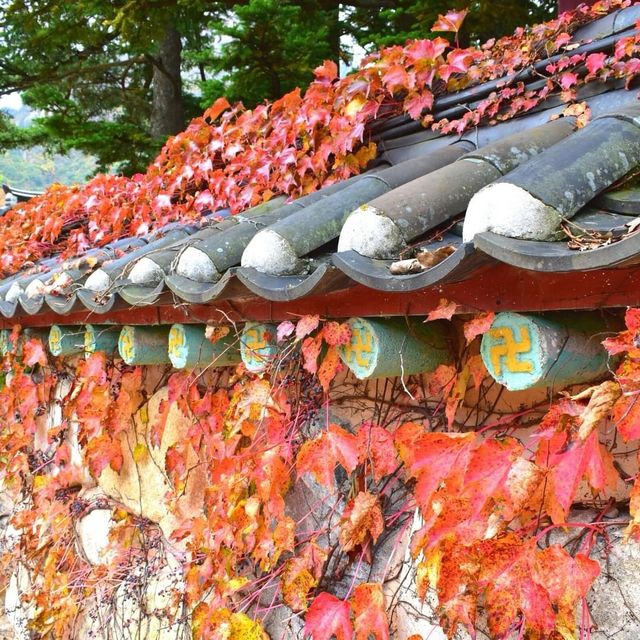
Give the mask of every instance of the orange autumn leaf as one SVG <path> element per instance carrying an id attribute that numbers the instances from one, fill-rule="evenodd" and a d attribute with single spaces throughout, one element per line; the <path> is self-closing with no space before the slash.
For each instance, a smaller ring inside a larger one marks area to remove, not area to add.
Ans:
<path id="1" fill-rule="evenodd" d="M 350 474 L 358 465 L 358 448 L 356 436 L 350 433 L 338 425 L 330 424 L 327 430 L 314 439 L 304 443 L 298 453 L 296 461 L 297 472 L 299 477 L 306 472 L 311 472 L 319 483 L 332 490 L 334 486 L 334 479 L 333 472 L 338 463 Z"/>
<path id="2" fill-rule="evenodd" d="M 640 393 L 629 396 L 622 395 L 613 406 L 611 418 L 614 425 L 625 441 L 635 440 L 640 438 Z"/>
<path id="3" fill-rule="evenodd" d="M 322 337 L 327 344 L 333 347 L 348 344 L 351 339 L 351 327 L 346 323 L 339 323 L 334 321 L 330 321 L 325 323 L 322 329 Z"/>
<path id="4" fill-rule="evenodd" d="M 395 452 L 393 435 L 385 429 L 379 426 L 370 423 L 366 423 L 360 426 L 357 436 L 359 461 L 366 464 L 368 461 L 372 468 L 374 481 L 378 482 L 385 476 L 393 472 L 398 467 L 398 461 Z"/>
<path id="5" fill-rule="evenodd" d="M 385 601 L 381 583 L 363 583 L 356 587 L 350 600 L 354 616 L 355 640 L 370 640 L 371 636 L 375 640 L 389 640 L 390 636 L 388 619 L 385 607 Z"/>
<path id="6" fill-rule="evenodd" d="M 343 514 L 340 527 L 339 540 L 344 550 L 348 552 L 363 545 L 370 539 L 375 543 L 384 529 L 384 521 L 378 496 L 362 490 L 347 506 Z"/>
<path id="7" fill-rule="evenodd" d="M 440 319 L 450 320 L 455 313 L 458 307 L 457 303 L 448 300 L 441 297 L 438 307 L 430 312 L 424 322 L 428 322 Z"/>
<path id="8" fill-rule="evenodd" d="M 92 475 L 97 478 L 106 467 L 110 466 L 114 471 L 118 472 L 122 469 L 123 457 L 121 447 L 119 440 L 113 439 L 107 434 L 101 434 L 91 439 L 88 443 L 86 449 L 86 455 Z"/>
<path id="9" fill-rule="evenodd" d="M 587 594 L 593 583 L 600 573 L 600 565 L 596 561 L 579 552 L 574 558 L 560 545 L 556 544 L 536 552 L 533 564 L 532 578 L 545 589 L 557 613 L 555 623 L 556 627 L 563 637 L 574 637 L 576 632 L 576 608 L 578 604 Z"/>
<path id="10" fill-rule="evenodd" d="M 464 324 L 463 330 L 467 345 L 470 344 L 476 337 L 485 333 L 488 331 L 495 317 L 495 312 L 488 312 L 479 315 Z"/>
<path id="11" fill-rule="evenodd" d="M 575 498 L 581 479 L 586 478 L 590 486 L 597 491 L 602 491 L 608 486 L 614 488 L 619 475 L 613 464 L 612 454 L 602 446 L 598 439 L 598 434 L 595 430 L 583 441 L 570 441 L 566 432 L 558 432 L 550 438 L 541 441 L 536 460 L 539 467 L 546 469 L 547 475 L 546 490 L 544 496 L 546 510 L 556 524 L 564 522 Z"/>
<path id="12" fill-rule="evenodd" d="M 318 365 L 317 361 L 321 351 L 322 345 L 322 340 L 320 336 L 316 336 L 315 338 L 309 337 L 305 338 L 302 343 L 301 352 L 303 356 L 303 368 L 310 373 L 315 374 L 317 371 Z"/>
<path id="13" fill-rule="evenodd" d="M 342 365 L 338 351 L 335 346 L 330 346 L 326 353 L 318 370 L 318 379 L 325 393 L 328 392 L 330 383 L 341 369 Z"/>
<path id="14" fill-rule="evenodd" d="M 631 519 L 625 531 L 625 539 L 633 538 L 636 542 L 640 540 L 640 476 L 637 475 L 630 493 L 630 499 L 629 508 Z"/>

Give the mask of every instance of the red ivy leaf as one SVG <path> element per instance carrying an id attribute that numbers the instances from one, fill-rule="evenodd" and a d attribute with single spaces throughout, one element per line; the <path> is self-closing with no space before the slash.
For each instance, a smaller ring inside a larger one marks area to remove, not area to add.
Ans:
<path id="1" fill-rule="evenodd" d="M 333 321 L 325 323 L 322 330 L 322 337 L 328 345 L 333 346 L 345 345 L 349 343 L 351 339 L 351 329 L 347 323 L 340 323 Z"/>
<path id="2" fill-rule="evenodd" d="M 220 97 L 215 101 L 213 105 L 206 110 L 203 114 L 204 118 L 208 119 L 213 122 L 226 110 L 230 108 L 230 104 L 225 97 Z"/>
<path id="3" fill-rule="evenodd" d="M 594 75 L 600 70 L 604 68 L 607 57 L 606 53 L 593 53 L 587 56 L 585 63 L 587 67 L 589 74 Z"/>
<path id="4" fill-rule="evenodd" d="M 333 490 L 333 474 L 336 464 L 340 464 L 348 473 L 352 472 L 358 464 L 358 448 L 356 436 L 352 434 L 335 424 L 329 424 L 329 429 L 313 440 L 305 442 L 298 453 L 296 461 L 296 465 L 298 476 L 306 472 L 311 472 L 319 483 Z"/>
<path id="5" fill-rule="evenodd" d="M 357 435 L 359 461 L 362 463 L 370 462 L 373 468 L 373 476 L 375 482 L 379 482 L 381 478 L 393 472 L 398 467 L 398 461 L 395 454 L 394 440 L 393 435 L 383 428 L 369 423 L 365 423 L 360 428 Z"/>
<path id="6" fill-rule="evenodd" d="M 280 343 L 284 341 L 288 337 L 293 334 L 296 328 L 294 324 L 290 321 L 283 321 L 278 325 L 277 330 L 277 342 Z"/>
<path id="7" fill-rule="evenodd" d="M 441 298 L 438 307 L 429 313 L 427 317 L 426 322 L 442 319 L 450 320 L 455 313 L 458 307 L 457 303 L 449 301 L 445 298 Z"/>
<path id="8" fill-rule="evenodd" d="M 614 425 L 625 441 L 635 440 L 640 438 L 640 395 L 636 394 L 630 396 L 621 396 L 613 407 L 611 418 Z"/>
<path id="9" fill-rule="evenodd" d="M 570 72 L 564 72 L 560 77 L 559 83 L 563 90 L 566 91 L 572 87 L 572 86 L 576 85 L 578 81 L 578 77 L 576 73 Z"/>
<path id="10" fill-rule="evenodd" d="M 330 640 L 334 635 L 337 640 L 352 640 L 353 634 L 353 628 L 350 617 L 350 604 L 345 602 L 326 592 L 321 592 L 313 601 L 305 617 L 305 635 L 310 634 L 313 640 Z"/>
<path id="11" fill-rule="evenodd" d="M 463 328 L 466 341 L 467 344 L 471 343 L 476 337 L 487 332 L 491 326 L 495 317 L 495 312 L 486 312 L 488 313 L 481 314 L 477 316 L 472 320 L 465 323 Z"/>
<path id="12" fill-rule="evenodd" d="M 434 99 L 433 94 L 424 88 L 420 93 L 413 94 L 407 97 L 403 105 L 404 109 L 412 119 L 417 119 L 421 117 L 424 111 L 431 110 L 433 105 Z"/>
<path id="13" fill-rule="evenodd" d="M 310 373 L 315 374 L 317 371 L 317 360 L 321 350 L 322 342 L 320 337 L 313 338 L 309 337 L 304 339 L 301 349 L 302 354 L 304 359 L 303 364 L 304 369 Z"/>
<path id="14" fill-rule="evenodd" d="M 444 16 L 440 14 L 437 21 L 434 24 L 431 29 L 432 32 L 436 31 L 445 32 L 453 32 L 457 33 L 460 29 L 462 24 L 468 13 L 468 10 L 461 10 L 457 11 L 449 11 Z"/>
<path id="15" fill-rule="evenodd" d="M 306 315 L 301 318 L 298 322 L 296 328 L 296 339 L 300 340 L 315 330 L 319 325 L 320 319 L 318 315 Z"/>
<path id="16" fill-rule="evenodd" d="M 398 89 L 405 89 L 409 88 L 410 80 L 406 68 L 402 65 L 398 64 L 391 67 L 383 75 L 382 80 L 388 90 L 392 93 Z"/>

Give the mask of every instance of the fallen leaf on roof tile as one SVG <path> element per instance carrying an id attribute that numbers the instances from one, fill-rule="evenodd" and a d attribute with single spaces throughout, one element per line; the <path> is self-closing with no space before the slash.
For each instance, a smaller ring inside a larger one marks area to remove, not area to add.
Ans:
<path id="1" fill-rule="evenodd" d="M 446 245 L 434 251 L 423 250 L 418 253 L 415 258 L 407 259 L 394 262 L 390 265 L 389 270 L 392 275 L 403 275 L 419 273 L 428 269 L 438 264 L 455 252 L 454 246 Z"/>
<path id="2" fill-rule="evenodd" d="M 563 110 L 562 115 L 566 117 L 572 116 L 576 117 L 576 124 L 577 128 L 582 128 L 591 120 L 591 111 L 586 102 L 573 103 L 569 105 Z"/>
<path id="3" fill-rule="evenodd" d="M 421 265 L 426 269 L 430 268 L 438 264 L 455 252 L 455 247 L 448 245 L 439 248 L 435 251 L 430 251 L 426 250 L 419 252 L 416 256 L 416 258 Z"/>
<path id="4" fill-rule="evenodd" d="M 628 233 L 632 233 L 637 230 L 640 226 L 640 217 L 636 217 L 631 221 L 625 224 L 628 228 Z"/>
<path id="5" fill-rule="evenodd" d="M 392 275 L 407 275 L 422 272 L 424 269 L 416 258 L 401 260 L 394 262 L 389 266 L 389 270 Z"/>

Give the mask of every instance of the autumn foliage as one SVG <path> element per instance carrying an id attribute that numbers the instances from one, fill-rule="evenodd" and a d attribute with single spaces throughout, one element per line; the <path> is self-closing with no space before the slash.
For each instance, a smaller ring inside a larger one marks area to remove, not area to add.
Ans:
<path id="1" fill-rule="evenodd" d="M 620 38 L 612 55 L 577 53 L 570 37 L 577 27 L 633 2 L 629 0 L 601 0 L 588 9 L 584 6 L 557 19 L 476 47 L 461 49 L 442 37 L 412 41 L 403 46 L 387 47 L 365 58 L 356 72 L 339 79 L 337 65 L 329 60 L 315 70 L 316 79 L 303 93 L 297 89 L 278 100 L 249 110 L 220 99 L 178 135 L 170 139 L 145 174 L 131 176 L 99 175 L 84 186 L 53 186 L 45 194 L 6 214 L 0 236 L 0 272 L 10 274 L 47 256 L 60 254 L 67 258 L 127 236 L 144 235 L 175 220 L 188 221 L 228 207 L 235 213 L 281 194 L 296 197 L 360 172 L 376 155 L 375 131 L 392 115 L 404 114 L 441 133 L 459 133 L 473 126 L 507 119 L 534 108 L 551 94 L 557 94 L 583 119 L 589 116 L 583 105 L 575 103 L 579 86 L 592 81 L 624 78 L 628 84 L 638 74 L 638 35 Z M 506 80 L 491 93 L 456 117 L 441 116 L 436 104 L 439 96 L 502 77 Z M 434 25 L 434 32 L 456 35 L 466 12 L 449 12 Z M 535 74 L 545 81 L 528 88 L 518 74 L 552 55 L 555 60 Z"/>
<path id="2" fill-rule="evenodd" d="M 626 313 L 626 331 L 605 341 L 616 374 L 601 384 L 555 397 L 524 437 L 521 414 L 493 416 L 472 428 L 460 421 L 468 393 L 482 389 L 487 375 L 473 344 L 491 325 L 492 313 L 479 314 L 462 325 L 458 361 L 396 386 L 412 400 L 383 410 L 390 394 L 386 385 L 368 397 L 376 407 L 353 424 L 337 424 L 330 416 L 343 370 L 338 350 L 351 339 L 348 325 L 311 315 L 278 326 L 279 355 L 263 375 L 237 370 L 172 372 L 128 366 L 101 353 L 74 359 L 51 359 L 40 340 L 16 327 L 9 338 L 0 391 L 0 473 L 15 506 L 4 541 L 2 563 L 6 576 L 26 571 L 31 582 L 23 597 L 33 631 L 51 640 L 70 638 L 78 621 L 94 603 L 117 608 L 121 592 L 138 593 L 158 565 L 170 557 L 179 575 L 163 615 L 168 625 L 185 625 L 196 639 L 261 640 L 271 617 L 283 608 L 313 640 L 391 638 L 390 575 L 362 579 L 361 568 L 372 567 L 381 548 L 401 546 L 409 537 L 418 595 L 437 594 L 439 620 L 451 637 L 460 626 L 472 631 L 485 622 L 494 639 L 561 640 L 576 637 L 576 610 L 582 605 L 582 623 L 590 622 L 585 598 L 600 569 L 590 554 L 597 538 L 619 522 L 603 519 L 606 502 L 589 522 L 568 521 L 571 507 L 586 490 L 596 497 L 622 481 L 632 482 L 627 538 L 640 538 L 640 481 L 620 477 L 600 429 L 605 422 L 626 441 L 640 440 L 640 311 Z M 251 111 L 219 101 L 169 142 L 144 176 L 99 176 L 83 187 L 58 187 L 7 215 L 0 236 L 1 269 L 7 274 L 54 253 L 72 256 L 127 235 L 142 235 L 173 220 L 190 220 L 227 206 L 235 213 L 281 193 L 295 197 L 361 171 L 376 154 L 373 123 L 402 112 L 446 134 L 512 116 L 535 107 L 553 91 L 571 104 L 580 85 L 595 79 L 633 78 L 638 70 L 636 37 L 622 38 L 611 55 L 572 53 L 571 34 L 576 27 L 630 2 L 610 0 L 483 46 L 461 50 L 442 38 L 416 41 L 369 56 L 356 73 L 339 80 L 335 63 L 325 63 L 304 95 L 297 91 Z M 129 461 L 157 463 L 166 481 L 166 522 L 156 522 L 109 495 L 93 502 L 84 495 L 108 474 L 122 474 Z M 532 91 L 516 78 L 504 84 L 457 120 L 438 118 L 433 102 L 442 94 L 517 72 L 554 53 L 560 56 L 544 70 L 542 86 Z M 91 560 L 79 543 L 78 526 L 98 508 L 112 513 L 107 551 L 100 561 Z M 577 552 L 546 540 L 547 534 L 576 527 L 584 533 Z M 292 513 L 290 499 L 312 485 L 321 497 L 303 514 Z M 464 14 L 456 11 L 441 17 L 436 30 L 456 33 Z M 165 446 L 172 411 L 184 417 L 177 437 Z M 453 318 L 456 306 L 445 301 L 427 320 Z M 166 391 L 152 422 L 148 413 L 149 398 L 160 388 Z M 143 423 L 145 435 L 129 450 L 125 435 Z M 202 495 L 191 504 L 193 478 L 201 479 Z M 317 529 L 306 523 L 319 512 L 327 521 Z"/>
<path id="3" fill-rule="evenodd" d="M 6 380 L 0 392 L 0 442 L 3 483 L 16 503 L 3 558 L 5 572 L 28 568 L 33 586 L 23 597 L 33 609 L 31 625 L 44 638 L 69 638 L 77 617 L 94 600 L 113 602 L 118 589 L 142 566 L 152 566 L 159 554 L 171 554 L 178 563 L 180 579 L 172 597 L 196 638 L 266 639 L 262 622 L 284 605 L 303 618 L 305 631 L 314 640 L 388 639 L 390 634 L 388 575 L 371 582 L 350 576 L 349 567 L 373 566 L 381 544 L 391 539 L 400 545 L 411 525 L 410 546 L 418 595 L 437 594 L 442 625 L 451 636 L 460 625 L 472 632 L 481 622 L 481 610 L 492 638 L 570 639 L 577 633 L 576 612 L 599 573 L 599 564 L 589 556 L 596 539 L 618 520 L 569 521 L 569 510 L 587 485 L 596 496 L 621 480 L 600 434 L 605 420 L 626 440 L 640 439 L 637 415 L 640 311 L 628 310 L 625 331 L 604 341 L 612 357 L 620 358 L 615 378 L 571 395 L 561 393 L 526 439 L 520 437 L 519 415 L 505 416 L 474 431 L 460 430 L 457 420 L 466 392 L 485 383 L 482 367 L 465 347 L 458 364 L 408 382 L 416 393 L 416 406 L 433 407 L 429 420 L 402 421 L 402 412 L 382 426 L 367 418 L 352 427 L 329 422 L 309 427 L 331 403 L 333 378 L 341 372 L 331 357 L 331 347 L 349 338 L 349 326 L 311 316 L 279 325 L 281 355 L 264 375 L 249 374 L 242 368 L 218 371 L 212 379 L 188 372 L 169 373 L 158 382 L 168 389 L 145 438 L 127 453 L 123 436 L 145 412 L 153 369 L 130 368 L 99 353 L 75 360 L 48 360 L 39 340 L 13 331 L 4 361 Z M 82 496 L 108 469 L 120 473 L 127 455 L 138 463 L 159 450 L 172 410 L 189 418 L 163 458 L 171 527 L 153 522 L 107 496 L 96 505 Z M 77 525 L 95 508 L 113 510 L 108 556 L 90 564 L 78 544 Z M 307 486 L 312 477 L 326 497 L 308 508 L 324 510 L 332 523 L 314 531 L 304 524 L 309 515 L 293 518 L 287 497 Z M 544 541 L 549 531 L 579 527 L 586 533 L 577 552 Z M 185 502 L 194 470 L 206 479 L 201 503 L 195 510 Z M 631 492 L 629 538 L 640 536 L 640 502 L 637 481 Z M 482 333 L 487 318 L 479 315 L 461 327 L 463 334 Z"/>

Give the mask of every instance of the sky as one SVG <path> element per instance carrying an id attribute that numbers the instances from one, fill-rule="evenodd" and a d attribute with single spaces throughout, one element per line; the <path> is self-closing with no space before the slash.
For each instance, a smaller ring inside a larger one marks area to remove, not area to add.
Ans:
<path id="1" fill-rule="evenodd" d="M 7 109 L 5 108 L 14 109 L 19 109 L 22 105 L 22 101 L 18 93 L 14 93 L 6 95 L 0 96 L 0 109 Z"/>

